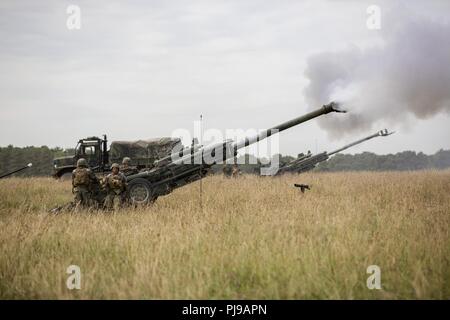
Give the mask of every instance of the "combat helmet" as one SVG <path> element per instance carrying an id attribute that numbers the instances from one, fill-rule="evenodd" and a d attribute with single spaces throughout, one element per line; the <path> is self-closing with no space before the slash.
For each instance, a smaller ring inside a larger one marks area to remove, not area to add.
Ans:
<path id="1" fill-rule="evenodd" d="M 77 167 L 86 167 L 88 166 L 87 163 L 86 159 L 82 158 L 81 158 L 79 159 L 78 159 L 77 163 Z"/>
<path id="2" fill-rule="evenodd" d="M 124 165 L 126 165 L 130 164 L 131 160 L 129 157 L 124 157 L 122 161 L 123 166 Z"/>
<path id="3" fill-rule="evenodd" d="M 120 168 L 119 164 L 115 163 L 114 162 L 111 166 L 111 170 L 113 170 L 113 168 L 117 168 L 120 169 Z"/>

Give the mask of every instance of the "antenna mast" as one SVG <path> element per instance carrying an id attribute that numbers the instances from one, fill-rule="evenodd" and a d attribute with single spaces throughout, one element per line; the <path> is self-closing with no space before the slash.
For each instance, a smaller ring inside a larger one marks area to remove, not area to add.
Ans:
<path id="1" fill-rule="evenodd" d="M 203 145 L 203 117 L 201 113 L 200 116 L 200 135 L 199 140 L 200 145 Z M 204 179 L 200 179 L 200 185 L 199 183 L 200 193 L 200 207 L 203 212 L 202 198 L 202 194 L 203 190 L 202 185 L 202 180 Z M 203 163 L 202 161 L 200 172 L 200 177 L 202 177 Z"/>

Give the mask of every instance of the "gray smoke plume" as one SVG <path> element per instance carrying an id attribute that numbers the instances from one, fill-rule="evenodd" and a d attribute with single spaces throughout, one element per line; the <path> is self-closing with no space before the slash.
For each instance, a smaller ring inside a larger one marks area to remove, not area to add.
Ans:
<path id="1" fill-rule="evenodd" d="M 389 123 L 404 121 L 412 116 L 423 119 L 431 117 L 440 112 L 450 112 L 450 27 L 448 23 L 410 17 L 396 18 L 392 25 L 384 26 L 381 31 L 384 43 L 377 47 L 363 50 L 358 48 L 352 48 L 339 53 L 328 52 L 317 54 L 308 59 L 305 74 L 310 81 L 304 95 L 311 106 L 317 106 L 333 100 L 340 102 L 351 112 L 345 116 L 319 119 L 319 125 L 333 135 L 368 129 L 378 121 Z"/>

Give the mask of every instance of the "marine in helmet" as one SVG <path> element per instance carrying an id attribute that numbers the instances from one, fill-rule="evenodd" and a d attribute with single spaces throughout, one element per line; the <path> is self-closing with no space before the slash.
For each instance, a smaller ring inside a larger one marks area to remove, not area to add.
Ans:
<path id="1" fill-rule="evenodd" d="M 124 174 L 120 172 L 120 168 L 119 164 L 115 163 L 111 167 L 112 172 L 106 176 L 104 181 L 105 189 L 107 194 L 105 200 L 105 205 L 104 203 L 106 209 L 113 209 L 115 199 L 118 198 L 121 207 L 126 202 L 127 188 L 126 178 Z"/>
<path id="2" fill-rule="evenodd" d="M 98 179 L 92 171 L 88 167 L 87 161 L 83 158 L 80 158 L 77 162 L 77 168 L 73 170 L 72 175 L 72 191 L 74 195 L 74 203 L 76 206 L 80 205 L 86 207 L 91 204 L 92 194 L 93 187 L 99 183 Z"/>
<path id="3" fill-rule="evenodd" d="M 237 163 L 233 164 L 231 172 L 231 177 L 236 178 L 241 174 L 241 172 L 237 164 L 235 164 Z"/>
<path id="4" fill-rule="evenodd" d="M 124 157 L 122 161 L 122 165 L 120 167 L 120 172 L 121 172 L 126 176 L 136 174 L 140 171 L 134 166 L 131 166 L 131 159 L 128 157 Z"/>
<path id="5" fill-rule="evenodd" d="M 227 164 L 223 164 L 222 172 L 225 177 L 230 177 L 231 175 L 231 171 L 228 165 Z"/>

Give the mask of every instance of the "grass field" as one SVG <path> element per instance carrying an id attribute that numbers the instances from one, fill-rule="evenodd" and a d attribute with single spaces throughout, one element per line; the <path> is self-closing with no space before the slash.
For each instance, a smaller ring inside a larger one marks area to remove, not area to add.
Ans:
<path id="1" fill-rule="evenodd" d="M 171 299 L 380 299 L 450 299 L 450 171 L 429 171 L 425 172 L 383 173 L 318 173 L 276 178 L 249 176 L 231 179 L 216 176 L 203 179 L 202 208 L 199 201 L 199 181 L 158 200 L 152 207 L 136 210 L 123 210 L 112 213 L 86 212 L 51 214 L 47 210 L 71 199 L 70 182 L 56 182 L 49 178 L 21 179 L 16 178 L 0 180 L 0 299 L 32 298 L 85 299 L 98 298 Z M 81 267 L 81 290 L 70 290 L 66 287 L 67 267 L 73 264 Z M 378 265 L 381 271 L 381 290 L 369 290 L 366 285 L 369 265 Z M 295 182 L 312 184 L 312 190 L 304 194 L 292 186 Z"/>

